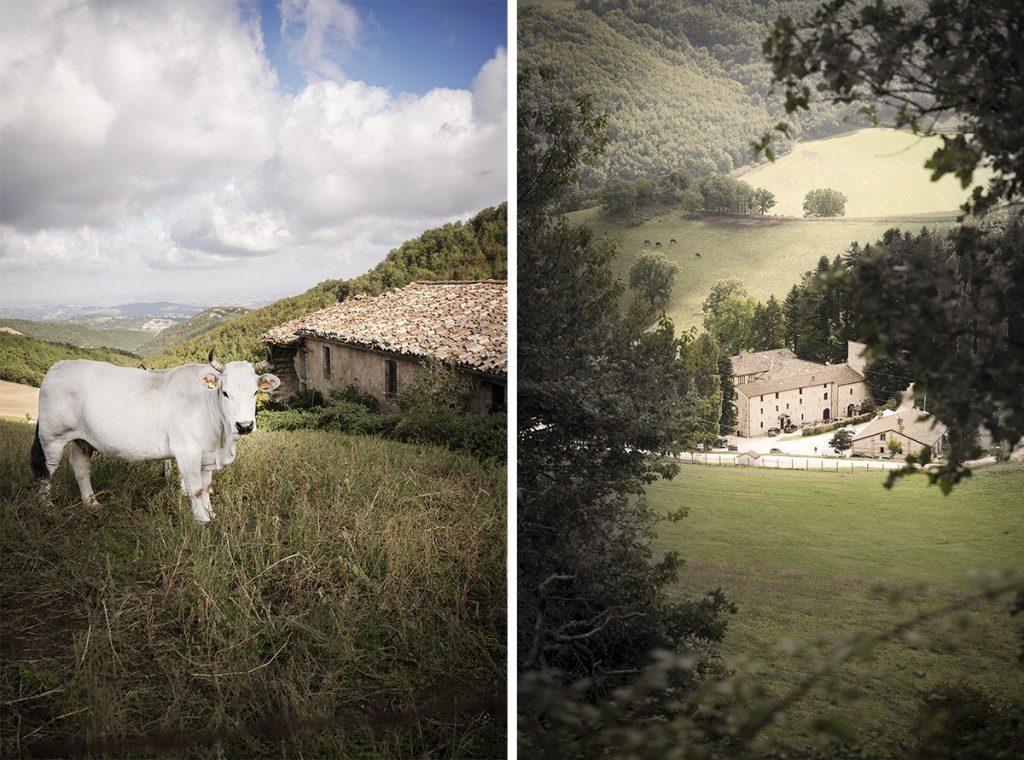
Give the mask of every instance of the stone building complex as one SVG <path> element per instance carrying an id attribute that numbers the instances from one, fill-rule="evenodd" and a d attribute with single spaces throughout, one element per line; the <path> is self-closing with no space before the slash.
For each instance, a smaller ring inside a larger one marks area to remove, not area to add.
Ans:
<path id="1" fill-rule="evenodd" d="M 736 393 L 737 433 L 745 438 L 765 435 L 772 428 L 784 429 L 788 425 L 802 426 L 839 419 L 857 414 L 868 393 L 864 377 L 863 344 L 849 341 L 847 361 L 836 365 L 824 365 L 801 360 L 789 348 L 742 354 L 730 358 Z"/>

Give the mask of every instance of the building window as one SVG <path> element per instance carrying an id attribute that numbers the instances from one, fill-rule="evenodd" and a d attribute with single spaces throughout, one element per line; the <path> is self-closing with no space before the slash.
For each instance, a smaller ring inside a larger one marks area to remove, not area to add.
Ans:
<path id="1" fill-rule="evenodd" d="M 763 395 L 760 396 L 760 401 L 763 401 Z"/>
<path id="2" fill-rule="evenodd" d="M 385 395 L 388 397 L 393 397 L 398 395 L 398 383 L 397 362 L 394 360 L 385 360 Z"/>
<path id="3" fill-rule="evenodd" d="M 760 408 L 760 414 L 764 415 L 763 414 L 763 408 Z"/>
<path id="4" fill-rule="evenodd" d="M 777 399 L 779 398 L 779 394 L 777 391 L 775 394 L 775 398 Z"/>
<path id="5" fill-rule="evenodd" d="M 854 391 L 854 390 L 851 386 L 850 391 L 850 395 L 853 395 Z"/>
<path id="6" fill-rule="evenodd" d="M 776 412 L 780 411 L 779 410 L 779 406 L 777 404 L 776 406 Z"/>
<path id="7" fill-rule="evenodd" d="M 828 394 L 826 391 L 824 394 L 824 399 L 827 400 L 828 398 Z"/>
<path id="8" fill-rule="evenodd" d="M 495 383 L 491 385 L 491 411 L 494 412 L 501 410 L 505 407 L 505 386 L 500 384 Z"/>
<path id="9" fill-rule="evenodd" d="M 805 420 L 804 419 L 804 415 L 802 413 L 801 415 L 801 421 Z"/>
<path id="10" fill-rule="evenodd" d="M 879 447 L 879 451 L 880 453 L 884 453 L 885 452 L 885 448 L 883 447 Z"/>
<path id="11" fill-rule="evenodd" d="M 786 409 L 789 410 L 790 406 L 787 402 L 786 407 Z"/>
<path id="12" fill-rule="evenodd" d="M 799 395 L 802 395 L 802 388 L 800 388 L 799 391 Z"/>
<path id="13" fill-rule="evenodd" d="M 827 383 L 825 384 L 823 384 L 823 388 L 827 388 Z"/>
<path id="14" fill-rule="evenodd" d="M 325 379 L 331 379 L 332 374 L 331 367 L 331 354 L 329 346 L 322 346 L 322 355 L 323 375 Z"/>
<path id="15" fill-rule="evenodd" d="M 763 430 L 764 424 L 763 420 L 760 424 L 760 428 L 762 428 Z"/>

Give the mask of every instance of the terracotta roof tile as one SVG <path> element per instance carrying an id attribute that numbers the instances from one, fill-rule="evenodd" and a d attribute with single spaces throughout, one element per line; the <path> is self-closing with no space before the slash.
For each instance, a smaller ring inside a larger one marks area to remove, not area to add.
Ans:
<path id="1" fill-rule="evenodd" d="M 376 297 L 357 296 L 271 329 L 261 337 L 265 342 L 277 345 L 297 345 L 305 335 L 421 359 L 436 358 L 458 367 L 499 375 L 507 374 L 507 283 L 503 281 L 429 281 L 415 283 Z"/>

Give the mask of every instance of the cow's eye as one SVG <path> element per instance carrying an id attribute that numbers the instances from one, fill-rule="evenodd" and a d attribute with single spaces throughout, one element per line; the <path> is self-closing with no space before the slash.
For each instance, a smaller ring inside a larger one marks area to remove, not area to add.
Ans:
<path id="1" fill-rule="evenodd" d="M 222 393 L 225 398 L 230 398 L 227 393 L 227 392 L 222 390 Z"/>

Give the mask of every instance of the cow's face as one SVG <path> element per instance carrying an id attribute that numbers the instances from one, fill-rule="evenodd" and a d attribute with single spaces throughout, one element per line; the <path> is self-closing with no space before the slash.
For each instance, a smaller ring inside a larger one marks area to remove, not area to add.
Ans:
<path id="1" fill-rule="evenodd" d="M 256 395 L 261 392 L 269 392 L 280 386 L 280 381 L 274 374 L 257 374 L 252 363 L 242 361 L 226 363 L 220 371 L 208 371 L 201 380 L 206 386 L 218 394 L 218 403 L 224 424 L 232 434 L 245 435 L 255 430 L 255 417 Z"/>

